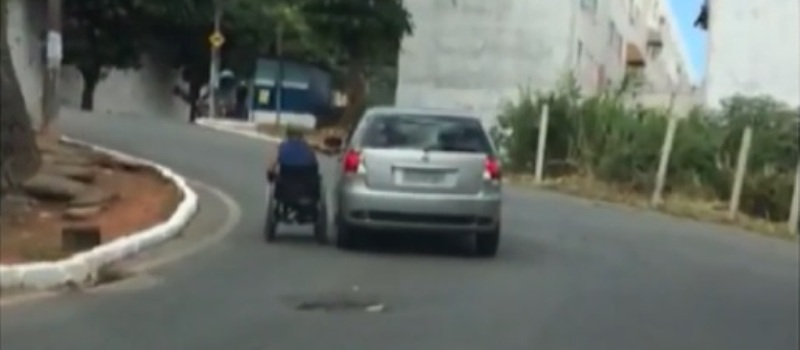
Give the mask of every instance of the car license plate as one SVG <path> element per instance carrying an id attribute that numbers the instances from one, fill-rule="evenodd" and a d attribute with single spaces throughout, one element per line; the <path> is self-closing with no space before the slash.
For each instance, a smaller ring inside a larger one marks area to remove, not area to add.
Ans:
<path id="1" fill-rule="evenodd" d="M 444 175 L 442 172 L 432 171 L 407 170 L 403 172 L 403 183 L 422 185 L 438 185 L 444 183 Z"/>

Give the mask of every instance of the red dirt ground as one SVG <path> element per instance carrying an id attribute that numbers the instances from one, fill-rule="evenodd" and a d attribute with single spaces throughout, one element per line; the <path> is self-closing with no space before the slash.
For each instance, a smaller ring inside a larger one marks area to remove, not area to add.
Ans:
<path id="1" fill-rule="evenodd" d="M 41 202 L 34 205 L 31 209 L 13 218 L 0 217 L 0 260 L 2 264 L 59 259 L 68 255 L 61 250 L 61 229 L 68 225 L 77 225 L 96 224 L 101 228 L 102 241 L 106 242 L 155 225 L 167 219 L 174 211 L 181 198 L 179 190 L 172 183 L 150 168 L 143 168 L 132 170 L 114 164 L 110 166 L 96 166 L 98 173 L 95 182 L 95 186 L 107 191 L 117 194 L 117 198 L 100 213 L 94 217 L 80 221 L 62 219 L 62 213 L 67 208 L 65 204 Z"/>

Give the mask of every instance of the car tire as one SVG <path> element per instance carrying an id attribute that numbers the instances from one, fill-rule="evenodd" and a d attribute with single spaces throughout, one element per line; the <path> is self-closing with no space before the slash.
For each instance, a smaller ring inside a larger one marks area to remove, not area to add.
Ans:
<path id="1" fill-rule="evenodd" d="M 482 233 L 476 234 L 475 239 L 475 252 L 476 256 L 481 257 L 495 257 L 497 253 L 499 247 L 500 237 L 500 232 L 499 228 L 489 233 Z"/>

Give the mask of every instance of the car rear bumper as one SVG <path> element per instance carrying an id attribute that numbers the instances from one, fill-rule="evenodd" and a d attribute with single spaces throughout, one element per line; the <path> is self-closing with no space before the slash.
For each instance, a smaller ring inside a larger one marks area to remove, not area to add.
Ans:
<path id="1" fill-rule="evenodd" d="M 470 233 L 491 232 L 498 229 L 500 220 L 501 192 L 483 193 L 472 195 L 421 194 L 375 191 L 362 186 L 345 186 L 339 196 L 339 218 L 349 225 L 367 229 L 399 231 L 422 231 L 436 233 Z"/>

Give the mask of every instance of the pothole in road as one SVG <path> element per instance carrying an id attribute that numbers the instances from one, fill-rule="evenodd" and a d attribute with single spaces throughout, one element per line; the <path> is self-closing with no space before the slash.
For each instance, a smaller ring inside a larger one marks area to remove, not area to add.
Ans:
<path id="1" fill-rule="evenodd" d="M 307 312 L 340 313 L 347 312 L 354 313 L 387 313 L 389 310 L 386 304 L 378 299 L 356 293 L 350 293 L 346 294 L 338 294 L 323 296 L 319 296 L 296 299 L 291 301 L 295 310 Z"/>

